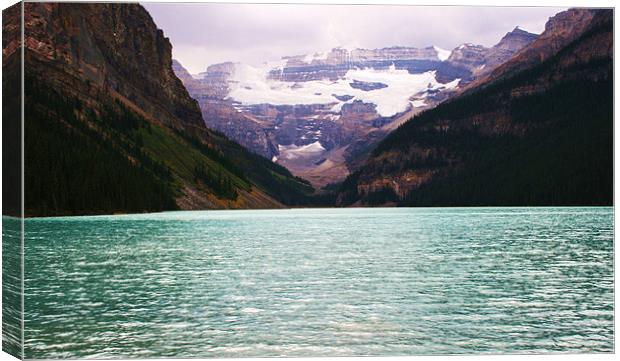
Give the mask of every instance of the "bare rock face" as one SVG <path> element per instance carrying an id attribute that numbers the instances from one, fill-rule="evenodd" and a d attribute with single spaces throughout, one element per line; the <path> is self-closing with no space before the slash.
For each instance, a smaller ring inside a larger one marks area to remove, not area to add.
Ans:
<path id="1" fill-rule="evenodd" d="M 78 6 L 59 3 L 25 3 L 25 43 L 27 54 L 42 63 L 46 63 L 62 71 L 70 72 L 99 86 L 113 89 L 120 96 L 134 103 L 148 113 L 156 115 L 157 119 L 173 127 L 199 133 L 204 129 L 197 102 L 189 96 L 188 92 L 172 70 L 171 43 L 156 26 L 147 11 L 137 4 L 120 6 L 113 4 L 82 4 Z M 63 77 L 59 75 L 55 80 L 62 86 Z"/>
<path id="2" fill-rule="evenodd" d="M 11 55 L 12 55 L 20 48 L 21 38 L 21 24 L 19 20 L 21 15 L 21 3 L 17 3 L 7 8 L 2 11 L 3 31 L 2 43 L 3 49 L 3 64 L 5 64 Z"/>
<path id="3" fill-rule="evenodd" d="M 277 154 L 277 147 L 272 140 L 274 134 L 270 131 L 270 127 L 266 127 L 254 118 L 236 109 L 231 102 L 224 100 L 212 98 L 203 98 L 198 102 L 201 104 L 202 112 L 207 127 L 222 133 L 231 138 L 236 140 L 242 145 L 253 152 L 263 156 L 268 159 L 272 159 L 273 156 Z"/>
<path id="4" fill-rule="evenodd" d="M 492 49 L 504 50 L 510 52 L 515 53 L 517 52 L 531 43 L 539 36 L 528 32 L 519 28 L 520 27 L 515 27 L 515 29 L 504 36 Z"/>
<path id="5" fill-rule="evenodd" d="M 464 68 L 470 71 L 472 71 L 476 68 L 486 63 L 486 56 L 489 50 L 489 49 L 481 45 L 467 44 L 463 44 L 453 50 L 450 56 L 447 61 L 457 67 Z"/>
<path id="6" fill-rule="evenodd" d="M 212 92 L 211 97 L 219 99 L 225 98 L 229 90 L 228 81 L 234 74 L 235 69 L 234 64 L 230 62 L 211 65 L 208 67 L 206 72 L 199 74 L 199 82 L 203 88 Z"/>
<path id="7" fill-rule="evenodd" d="M 391 60 L 416 60 L 441 61 L 438 51 L 433 47 L 419 48 L 394 46 L 396 47 L 392 47 L 379 49 L 355 49 L 351 51 L 351 60 L 354 62 Z"/>

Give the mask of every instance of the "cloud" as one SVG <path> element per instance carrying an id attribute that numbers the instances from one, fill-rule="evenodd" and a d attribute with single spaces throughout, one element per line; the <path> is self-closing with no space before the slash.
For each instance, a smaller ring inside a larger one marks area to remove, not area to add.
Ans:
<path id="1" fill-rule="evenodd" d="M 204 71 L 208 65 L 226 61 L 238 61 L 256 65 L 266 61 L 276 60 L 287 55 L 295 55 L 327 50 L 337 46 L 375 48 L 398 45 L 420 47 L 435 45 L 448 50 L 466 42 L 490 46 L 498 42 L 503 35 L 517 26 L 532 32 L 541 32 L 547 19 L 563 9 L 550 7 L 409 6 L 393 5 L 242 4 L 204 3 L 146 3 L 145 6 L 157 24 L 171 40 L 173 47 L 173 54 L 192 74 Z"/>

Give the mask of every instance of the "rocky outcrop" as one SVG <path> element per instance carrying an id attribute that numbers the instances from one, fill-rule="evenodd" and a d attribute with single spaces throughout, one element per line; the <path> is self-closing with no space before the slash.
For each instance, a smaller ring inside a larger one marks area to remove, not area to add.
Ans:
<path id="1" fill-rule="evenodd" d="M 319 52 L 312 54 L 292 56 L 285 56 L 281 59 L 285 60 L 284 68 L 327 66 L 343 66 L 348 68 L 369 62 L 381 62 L 399 60 L 418 60 L 441 61 L 438 55 L 438 51 L 434 47 L 420 48 L 395 46 L 395 47 L 376 49 L 364 49 L 358 48 L 352 49 L 336 48 L 324 53 Z"/>
<path id="2" fill-rule="evenodd" d="M 231 102 L 214 98 L 202 98 L 200 102 L 205 123 L 208 128 L 219 131 L 232 139 L 236 139 L 241 145 L 254 152 L 261 155 L 267 159 L 272 159 L 277 153 L 277 143 L 273 141 L 273 127 L 263 124 L 255 118 L 247 114 L 236 109 Z"/>
<path id="3" fill-rule="evenodd" d="M 456 67 L 466 69 L 473 73 L 475 69 L 485 64 L 487 54 L 489 49 L 481 45 L 476 45 L 467 43 L 469 44 L 463 44 L 453 50 L 447 61 Z"/>

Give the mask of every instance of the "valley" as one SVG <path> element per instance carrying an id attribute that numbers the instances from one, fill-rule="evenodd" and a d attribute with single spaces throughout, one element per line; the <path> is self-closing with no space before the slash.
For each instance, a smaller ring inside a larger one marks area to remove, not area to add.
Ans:
<path id="1" fill-rule="evenodd" d="M 614 354 L 614 9 L 482 6 L 421 6 L 206 3 L 34 2 L 20 2 L 3 11 L 3 351 L 22 359 L 217 358 L 454 355 Z"/>
<path id="2" fill-rule="evenodd" d="M 25 152 L 25 214 L 35 216 L 149 212 L 179 209 L 242 209 L 328 206 L 509 205 L 611 205 L 612 198 L 612 49 L 611 13 L 605 9 L 567 9 L 550 18 L 540 36 L 515 27 L 490 47 L 465 42 L 454 48 L 395 46 L 371 49 L 340 47 L 298 55 L 282 55 L 279 60 L 254 65 L 242 62 L 205 63 L 203 72 L 192 74 L 172 54 L 173 45 L 141 5 L 88 4 L 81 6 L 45 3 L 27 3 L 24 46 L 26 123 Z M 5 11 L 4 84 L 17 84 L 20 74 L 19 15 L 15 7 Z"/>

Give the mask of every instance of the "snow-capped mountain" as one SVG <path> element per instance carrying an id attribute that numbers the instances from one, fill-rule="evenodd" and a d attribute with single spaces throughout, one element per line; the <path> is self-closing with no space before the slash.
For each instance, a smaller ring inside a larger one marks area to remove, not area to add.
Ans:
<path id="1" fill-rule="evenodd" d="M 420 111 L 434 106 L 454 94 L 463 86 L 507 60 L 510 56 L 535 39 L 535 35 L 516 28 L 492 48 L 468 44 L 464 44 L 450 51 L 434 46 L 424 48 L 392 47 L 377 49 L 353 49 L 337 48 L 324 52 L 284 57 L 279 61 L 267 63 L 260 66 L 229 62 L 209 66 L 205 72 L 192 76 L 176 61 L 173 68 L 192 96 L 199 101 L 207 126 L 220 131 L 253 151 L 289 168 L 294 174 L 304 177 L 319 187 L 341 180 L 354 168 L 355 159 L 364 155 L 369 147 L 401 123 Z"/>
<path id="2" fill-rule="evenodd" d="M 371 68 L 377 70 L 382 70 L 394 66 L 398 69 L 405 69 L 412 73 L 441 69 L 447 72 L 448 64 L 440 64 L 449 57 L 450 51 L 435 47 L 418 48 L 394 46 L 380 49 L 356 49 L 335 48 L 328 52 L 318 52 L 313 54 L 283 57 L 281 66 L 274 68 L 270 73 L 270 78 L 285 81 L 303 81 L 327 79 L 334 80 L 339 79 L 352 69 L 358 69 Z"/>

